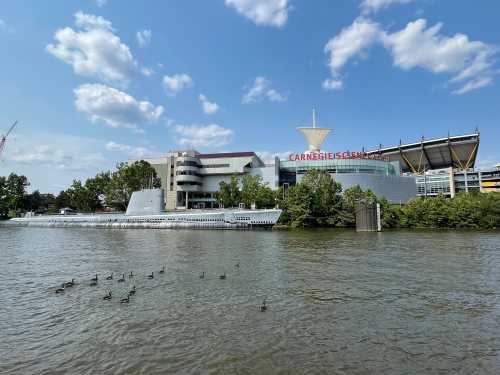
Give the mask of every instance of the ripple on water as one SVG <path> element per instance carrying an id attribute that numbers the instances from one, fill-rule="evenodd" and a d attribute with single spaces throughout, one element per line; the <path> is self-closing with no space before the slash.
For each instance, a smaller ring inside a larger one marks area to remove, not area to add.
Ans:
<path id="1" fill-rule="evenodd" d="M 0 372 L 8 374 L 56 374 L 60 373 L 99 374 L 255 374 L 323 373 L 378 374 L 422 373 L 428 374 L 457 373 L 497 374 L 500 367 L 499 302 L 500 236 L 491 233 L 429 232 L 391 232 L 375 234 L 358 234 L 348 231 L 293 231 L 285 232 L 187 231 L 2 228 L 0 234 L 4 262 L 0 262 L 0 284 L 5 286 L 0 303 Z M 132 269 L 136 276 L 121 283 L 103 280 L 110 273 L 127 275 Z M 54 294 L 56 286 L 74 277 L 78 284 L 61 295 Z M 134 284 L 138 291 L 129 304 L 119 303 Z M 145 276 L 164 265 L 168 271 L 149 281 Z M 98 272 L 100 279 L 98 287 L 89 287 L 89 281 Z M 263 314 L 258 308 L 265 297 L 269 309 Z M 101 300 L 110 289 L 113 295 L 111 302 Z M 227 280 L 219 280 L 218 275 L 226 272 Z M 206 271 L 204 280 L 197 276 Z"/>

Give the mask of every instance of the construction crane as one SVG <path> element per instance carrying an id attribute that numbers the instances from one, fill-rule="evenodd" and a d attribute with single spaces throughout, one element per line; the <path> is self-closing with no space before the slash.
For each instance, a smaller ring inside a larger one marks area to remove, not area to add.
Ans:
<path id="1" fill-rule="evenodd" d="M 9 129 L 6 134 L 1 136 L 0 143 L 0 158 L 2 154 L 6 144 L 7 138 L 17 124 L 19 122 L 15 121 Z"/>

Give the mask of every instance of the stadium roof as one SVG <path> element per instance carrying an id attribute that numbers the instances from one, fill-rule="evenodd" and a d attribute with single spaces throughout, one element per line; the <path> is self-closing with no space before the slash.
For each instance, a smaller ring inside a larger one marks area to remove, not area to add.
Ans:
<path id="1" fill-rule="evenodd" d="M 408 172 L 420 174 L 428 170 L 452 167 L 456 169 L 465 169 L 474 168 L 480 140 L 479 132 L 473 134 L 426 140 L 415 143 L 407 144 L 401 144 L 397 146 L 385 148 L 381 148 L 367 152 L 367 154 L 378 154 L 385 157 L 390 161 L 399 161 L 403 172 Z"/>

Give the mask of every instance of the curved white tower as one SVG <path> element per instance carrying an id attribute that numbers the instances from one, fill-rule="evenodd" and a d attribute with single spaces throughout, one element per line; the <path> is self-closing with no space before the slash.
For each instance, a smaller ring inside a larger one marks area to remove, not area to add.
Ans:
<path id="1" fill-rule="evenodd" d="M 312 127 L 300 127 L 296 129 L 303 133 L 306 138 L 308 142 L 308 152 L 313 153 L 320 152 L 321 146 L 326 136 L 333 130 L 329 128 L 317 127 L 316 126 L 315 110 L 313 108 L 312 121 Z"/>

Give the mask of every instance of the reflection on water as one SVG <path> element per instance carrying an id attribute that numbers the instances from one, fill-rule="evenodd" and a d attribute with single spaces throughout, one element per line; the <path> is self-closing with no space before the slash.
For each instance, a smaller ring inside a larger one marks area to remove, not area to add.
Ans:
<path id="1" fill-rule="evenodd" d="M 18 228 L 0 228 L 0 374 L 62 374 L 71 373 L 104 374 L 273 374 L 277 373 L 400 374 L 500 374 L 500 237 L 499 233 L 411 232 L 394 232 L 358 234 L 348 231 L 225 231 L 117 230 Z M 54 293 L 54 288 L 74 277 L 78 284 L 61 295 Z M 118 303 L 135 284 L 138 290 L 127 305 Z M 116 278 L 131 271 L 137 276 L 120 284 Z M 151 280 L 145 276 L 161 269 L 164 264 L 167 271 Z M 100 278 L 98 287 L 90 287 L 89 282 L 96 272 Z M 265 297 L 269 309 L 262 314 L 258 308 Z M 108 291 L 112 291 L 112 301 L 101 300 Z M 112 272 L 116 276 L 112 282 L 104 279 Z M 220 280 L 218 276 L 226 272 L 227 280 Z"/>

